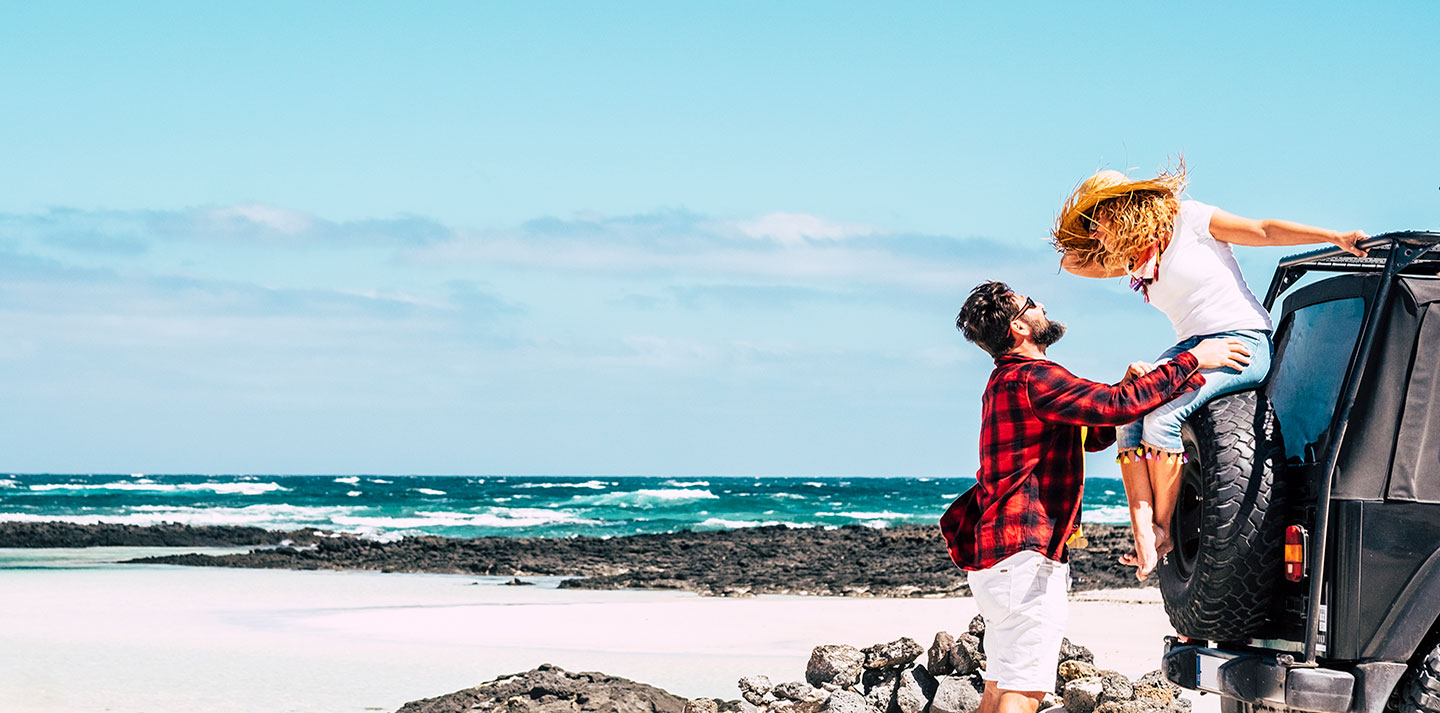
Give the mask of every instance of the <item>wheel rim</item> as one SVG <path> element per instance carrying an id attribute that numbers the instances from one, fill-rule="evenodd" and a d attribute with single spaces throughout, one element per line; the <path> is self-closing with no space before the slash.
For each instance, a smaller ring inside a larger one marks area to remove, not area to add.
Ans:
<path id="1" fill-rule="evenodd" d="M 1202 505 L 1201 490 L 1200 462 L 1194 453 L 1189 453 L 1189 460 L 1182 468 L 1180 488 L 1171 524 L 1171 535 L 1174 545 L 1170 556 L 1174 558 L 1176 571 L 1180 578 L 1188 580 L 1198 560 L 1201 542 L 1201 509 Z"/>

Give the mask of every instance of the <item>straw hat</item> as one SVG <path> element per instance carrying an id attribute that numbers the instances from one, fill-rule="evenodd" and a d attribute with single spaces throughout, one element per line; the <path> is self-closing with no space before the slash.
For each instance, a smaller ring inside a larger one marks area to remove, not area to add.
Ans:
<path id="1" fill-rule="evenodd" d="M 1084 223 L 1086 218 L 1093 217 L 1093 209 L 1103 201 L 1145 191 L 1163 192 L 1178 196 L 1186 184 L 1183 162 L 1175 173 L 1162 173 L 1153 179 L 1133 180 L 1117 170 L 1102 170 L 1081 182 L 1063 205 L 1052 232 L 1053 243 L 1060 251 L 1075 251 L 1083 254 L 1092 252 L 1098 248 L 1098 242 L 1091 237 Z"/>

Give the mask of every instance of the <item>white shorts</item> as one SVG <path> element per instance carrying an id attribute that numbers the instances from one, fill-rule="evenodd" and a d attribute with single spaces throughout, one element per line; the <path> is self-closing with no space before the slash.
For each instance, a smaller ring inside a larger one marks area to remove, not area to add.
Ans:
<path id="1" fill-rule="evenodd" d="M 1015 691 L 1054 691 L 1059 653 L 1068 615 L 1069 565 L 1053 561 L 1034 551 L 1024 551 L 1008 557 L 987 569 L 967 572 L 968 582 L 985 623 L 984 647 L 988 664 L 982 676 L 1001 689 Z"/>

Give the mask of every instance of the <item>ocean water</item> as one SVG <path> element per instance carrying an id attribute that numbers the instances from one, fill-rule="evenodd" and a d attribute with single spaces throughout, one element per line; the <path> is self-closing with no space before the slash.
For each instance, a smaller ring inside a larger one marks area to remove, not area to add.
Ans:
<path id="1" fill-rule="evenodd" d="M 553 537 L 582 535 L 607 536 L 779 525 L 796 527 L 887 526 L 935 523 L 951 501 L 975 482 L 971 478 L 655 477 L 176 475 L 112 474 L 19 474 L 0 476 L 0 521 L 65 521 L 83 523 L 241 525 L 273 529 L 319 528 L 390 540 L 407 535 Z M 1122 483 L 1118 479 L 1090 478 L 1086 486 L 1083 521 L 1094 523 L 1128 522 Z"/>

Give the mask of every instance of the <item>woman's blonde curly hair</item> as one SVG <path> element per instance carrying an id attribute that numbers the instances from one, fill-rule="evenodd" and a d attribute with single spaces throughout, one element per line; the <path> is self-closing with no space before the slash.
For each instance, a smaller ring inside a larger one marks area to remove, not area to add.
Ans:
<path id="1" fill-rule="evenodd" d="M 1182 158 L 1174 171 L 1161 172 L 1156 178 L 1136 181 L 1115 170 L 1101 171 L 1086 179 L 1075 189 L 1062 208 L 1052 232 L 1052 243 L 1059 252 L 1073 254 L 1086 265 L 1098 265 L 1108 269 L 1128 271 L 1147 258 L 1151 248 L 1169 239 L 1179 207 L 1179 197 L 1187 182 L 1184 163 Z M 1113 237 L 1110 251 L 1090 235 L 1090 226 L 1101 217 L 1109 222 Z"/>

